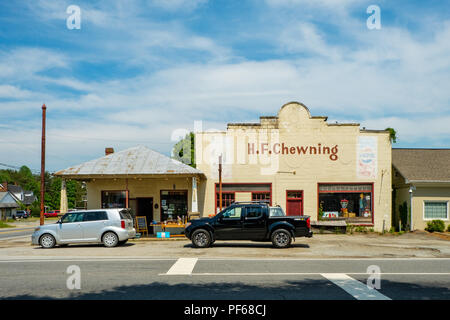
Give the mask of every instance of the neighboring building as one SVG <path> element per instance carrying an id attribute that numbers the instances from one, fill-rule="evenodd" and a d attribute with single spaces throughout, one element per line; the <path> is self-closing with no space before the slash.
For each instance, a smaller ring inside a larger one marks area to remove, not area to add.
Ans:
<path id="1" fill-rule="evenodd" d="M 31 204 L 37 200 L 37 198 L 32 191 L 25 190 L 20 186 L 9 184 L 7 182 L 3 182 L 0 186 L 0 192 L 3 191 L 9 191 L 14 198 L 21 203 L 26 206 L 26 207 L 28 211 L 31 205 Z"/>
<path id="2" fill-rule="evenodd" d="M 55 173 L 54 175 L 66 179 L 71 179 L 85 181 L 87 190 L 87 209 L 106 208 L 132 208 L 136 216 L 147 216 L 147 222 L 156 221 L 175 221 L 180 218 L 190 215 L 198 215 L 198 198 L 197 183 L 205 177 L 200 171 L 143 146 L 139 146 L 115 153 L 112 148 L 106 148 L 104 157 L 81 164 Z"/>
<path id="3" fill-rule="evenodd" d="M 16 215 L 17 208 L 21 207 L 20 206 L 18 202 L 15 198 L 11 193 L 7 191 L 8 192 L 0 192 L 0 220 L 4 220 L 15 217 Z"/>
<path id="4" fill-rule="evenodd" d="M 264 200 L 274 205 L 280 205 L 288 215 L 310 215 L 313 220 L 344 220 L 348 223 L 372 227 L 376 230 L 381 231 L 385 222 L 385 229 L 389 230 L 391 223 L 391 176 L 391 145 L 389 131 L 361 129 L 359 124 L 353 123 L 345 124 L 327 123 L 327 117 L 311 116 L 307 107 L 300 103 L 292 102 L 282 106 L 277 116 L 260 117 L 260 123 L 236 123 L 228 124 L 227 130 L 222 132 L 196 132 L 196 167 L 205 174 L 207 179 L 200 198 L 200 212 L 205 216 L 218 212 L 220 207 L 219 192 L 218 163 L 220 154 L 223 160 L 222 208 L 236 201 Z"/>
<path id="5" fill-rule="evenodd" d="M 406 204 L 406 211 L 409 217 L 412 207 L 412 229 L 425 229 L 427 222 L 436 219 L 442 220 L 448 225 L 449 221 L 450 185 L 450 149 L 392 149 L 393 176 L 394 204 L 396 217 L 400 215 L 400 206 Z"/>
<path id="6" fill-rule="evenodd" d="M 21 186 L 9 184 L 7 185 L 7 189 L 18 201 L 23 202 L 24 200 L 24 191 Z"/>

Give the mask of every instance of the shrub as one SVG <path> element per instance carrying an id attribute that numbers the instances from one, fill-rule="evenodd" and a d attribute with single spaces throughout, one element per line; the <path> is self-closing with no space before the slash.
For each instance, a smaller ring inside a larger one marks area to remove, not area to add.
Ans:
<path id="1" fill-rule="evenodd" d="M 449 223 L 447 230 L 447 232 L 450 232 L 450 225 Z"/>
<path id="2" fill-rule="evenodd" d="M 431 232 L 443 232 L 445 229 L 445 225 L 444 221 L 440 220 L 433 220 L 428 222 L 427 221 L 427 226 L 425 229 L 426 231 Z"/>
<path id="3" fill-rule="evenodd" d="M 355 230 L 357 232 L 367 233 L 368 231 L 368 229 L 366 227 L 362 226 L 357 226 Z"/>
<path id="4" fill-rule="evenodd" d="M 346 231 L 351 234 L 353 234 L 355 226 L 354 228 L 354 225 L 348 224 L 350 225 L 347 225 L 346 229 L 347 229 Z"/>

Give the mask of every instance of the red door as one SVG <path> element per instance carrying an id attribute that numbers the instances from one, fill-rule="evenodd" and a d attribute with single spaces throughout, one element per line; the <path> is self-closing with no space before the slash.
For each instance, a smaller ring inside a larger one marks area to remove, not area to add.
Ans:
<path id="1" fill-rule="evenodd" d="M 298 199 L 292 200 L 287 200 L 287 216 L 298 216 L 303 215 L 302 204 L 302 200 Z"/>
<path id="2" fill-rule="evenodd" d="M 301 190 L 287 190 L 286 193 L 286 212 L 287 216 L 302 216 L 303 214 L 303 191 Z"/>

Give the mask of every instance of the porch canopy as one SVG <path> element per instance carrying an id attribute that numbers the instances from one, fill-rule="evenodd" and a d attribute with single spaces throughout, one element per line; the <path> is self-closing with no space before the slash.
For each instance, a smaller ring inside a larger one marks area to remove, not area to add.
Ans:
<path id="1" fill-rule="evenodd" d="M 59 176 L 65 180 L 68 179 L 79 180 L 88 182 L 104 179 L 138 179 L 143 179 L 162 178 L 166 179 L 175 178 L 185 178 L 192 179 L 192 196 L 193 194 L 192 212 L 198 212 L 197 201 L 197 180 L 206 179 L 205 175 L 199 170 L 185 164 L 179 161 L 168 157 L 144 146 L 137 146 L 116 153 L 108 148 L 106 150 L 106 155 L 100 158 L 83 163 L 54 173 L 54 176 Z M 67 211 L 67 199 L 65 187 L 65 183 L 62 183 L 61 200 L 61 209 Z M 127 196 L 127 208 L 128 206 L 128 194 Z"/>

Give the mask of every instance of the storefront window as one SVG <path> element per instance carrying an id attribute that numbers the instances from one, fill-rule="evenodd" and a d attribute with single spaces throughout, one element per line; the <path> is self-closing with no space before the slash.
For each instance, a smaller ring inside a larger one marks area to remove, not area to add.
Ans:
<path id="1" fill-rule="evenodd" d="M 270 204 L 271 200 L 271 197 L 270 192 L 252 192 L 252 201 L 262 201 L 266 202 Z"/>
<path id="2" fill-rule="evenodd" d="M 187 217 L 188 213 L 188 196 L 187 191 L 161 191 L 161 221 L 174 222 L 180 219 Z"/>
<path id="3" fill-rule="evenodd" d="M 271 183 L 222 183 L 222 209 L 226 208 L 235 202 L 235 192 L 247 192 L 251 193 L 252 201 L 265 201 L 271 203 Z M 216 213 L 220 212 L 220 198 L 219 189 L 220 187 L 218 183 L 215 184 L 216 200 Z"/>
<path id="4" fill-rule="evenodd" d="M 344 184 L 340 185 L 319 185 L 319 218 L 324 219 L 346 219 L 350 220 L 355 219 L 361 222 L 372 222 L 372 198 L 373 196 L 372 185 L 348 185 Z"/>
<path id="5" fill-rule="evenodd" d="M 222 192 L 222 209 L 223 209 L 229 206 L 233 203 L 235 202 L 235 194 L 233 191 L 232 193 L 226 192 Z M 217 214 L 220 210 L 220 195 L 217 191 L 216 196 L 216 212 Z"/>
<path id="6" fill-rule="evenodd" d="M 102 208 L 125 208 L 126 206 L 126 191 L 102 191 Z"/>

